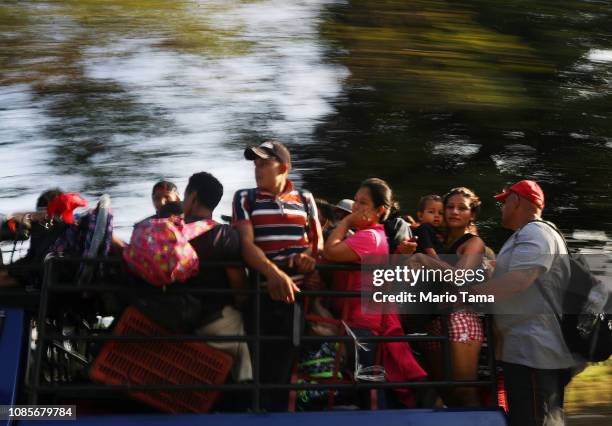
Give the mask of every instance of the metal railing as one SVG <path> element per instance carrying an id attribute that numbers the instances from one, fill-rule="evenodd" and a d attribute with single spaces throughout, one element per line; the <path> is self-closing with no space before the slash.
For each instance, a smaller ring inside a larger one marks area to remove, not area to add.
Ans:
<path id="1" fill-rule="evenodd" d="M 50 330 L 47 321 L 51 296 L 55 294 L 85 293 L 92 294 L 108 292 L 117 293 L 160 294 L 163 290 L 155 288 L 129 288 L 116 283 L 99 280 L 86 284 L 80 284 L 57 281 L 55 272 L 64 265 L 74 262 L 104 266 L 119 266 L 122 260 L 105 258 L 99 259 L 63 258 L 47 258 L 44 267 L 44 279 L 40 294 L 37 325 L 37 341 L 33 360 L 28 360 L 25 382 L 29 405 L 39 403 L 41 395 L 77 395 L 90 397 L 120 391 L 200 391 L 215 390 L 225 392 L 251 392 L 251 409 L 256 412 L 261 411 L 261 391 L 274 390 L 337 390 L 350 389 L 356 391 L 368 389 L 424 388 L 441 388 L 473 386 L 491 388 L 491 405 L 496 405 L 497 384 L 493 348 L 493 337 L 490 318 L 485 317 L 487 363 L 490 374 L 489 380 L 453 381 L 447 321 L 442 321 L 442 335 L 369 336 L 359 338 L 360 342 L 428 342 L 436 341 L 442 343 L 444 362 L 444 380 L 430 381 L 395 382 L 309 383 L 262 383 L 260 375 L 261 369 L 261 343 L 272 341 L 291 341 L 295 347 L 307 342 L 353 342 L 353 337 L 343 335 L 325 337 L 303 335 L 301 328 L 297 323 L 303 314 L 301 303 L 292 304 L 294 309 L 292 335 L 263 335 L 261 328 L 262 297 L 268 297 L 267 291 L 262 289 L 260 275 L 250 270 L 250 288 L 242 290 L 228 289 L 214 289 L 172 286 L 163 291 L 168 294 L 235 294 L 239 292 L 251 295 L 253 305 L 252 334 L 239 336 L 209 336 L 191 334 L 166 336 L 144 336 L 128 335 L 124 336 L 96 333 L 84 336 L 76 335 L 68 337 Z M 42 383 L 43 356 L 53 343 L 67 339 L 86 342 L 104 342 L 108 341 L 139 342 L 197 341 L 210 342 L 250 342 L 253 373 L 252 383 L 227 384 L 217 385 L 194 383 L 190 384 L 120 385 Z M 362 292 L 322 290 L 312 291 L 304 290 L 297 294 L 298 299 L 315 296 L 338 297 L 360 297 Z M 326 264 L 316 266 L 320 271 L 359 270 L 359 265 Z M 201 267 L 245 266 L 240 262 L 201 262 Z"/>

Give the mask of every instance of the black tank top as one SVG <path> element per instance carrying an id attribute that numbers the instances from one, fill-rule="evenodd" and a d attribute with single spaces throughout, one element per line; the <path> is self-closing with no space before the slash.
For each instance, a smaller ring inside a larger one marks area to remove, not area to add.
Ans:
<path id="1" fill-rule="evenodd" d="M 460 246 L 474 237 L 477 236 L 468 232 L 458 239 L 449 247 L 442 252 L 448 259 L 450 263 L 454 265 L 459 259 L 459 255 L 457 255 L 457 251 Z"/>

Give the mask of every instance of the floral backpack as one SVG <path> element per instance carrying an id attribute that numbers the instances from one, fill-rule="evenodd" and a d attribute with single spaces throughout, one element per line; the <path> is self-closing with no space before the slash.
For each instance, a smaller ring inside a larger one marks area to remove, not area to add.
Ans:
<path id="1" fill-rule="evenodd" d="M 123 252 L 123 258 L 129 269 L 134 273 L 156 287 L 161 287 L 176 282 L 183 282 L 199 273 L 199 261 L 196 251 L 188 241 L 202 235 L 216 226 L 214 220 L 202 220 L 187 224 L 179 216 L 171 216 L 170 218 L 156 219 L 151 219 L 136 226 L 132 234 L 129 245 Z"/>

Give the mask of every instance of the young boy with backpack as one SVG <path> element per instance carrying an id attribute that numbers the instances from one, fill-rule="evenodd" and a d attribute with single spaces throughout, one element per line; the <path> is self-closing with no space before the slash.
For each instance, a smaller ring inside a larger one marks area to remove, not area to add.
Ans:
<path id="1" fill-rule="evenodd" d="M 175 285 L 213 289 L 244 289 L 246 285 L 245 269 L 239 266 L 201 266 L 200 263 L 207 261 L 240 261 L 240 240 L 237 232 L 228 225 L 218 224 L 212 220 L 212 215 L 223 194 L 223 186 L 214 176 L 206 172 L 200 172 L 191 176 L 185 190 L 183 207 L 184 219 L 177 215 L 145 221 L 136 226 L 129 245 L 124 251 L 123 257 L 132 272 L 152 285 L 159 286 Z M 225 293 L 198 295 L 178 293 L 139 297 L 135 302 L 136 306 L 152 319 L 170 331 L 195 332 L 202 335 L 245 335 L 242 313 L 236 307 L 245 296 Z M 236 382 L 252 380 L 252 369 L 250 356 L 246 342 L 207 342 L 211 346 L 229 353 L 235 360 L 231 374 Z"/>

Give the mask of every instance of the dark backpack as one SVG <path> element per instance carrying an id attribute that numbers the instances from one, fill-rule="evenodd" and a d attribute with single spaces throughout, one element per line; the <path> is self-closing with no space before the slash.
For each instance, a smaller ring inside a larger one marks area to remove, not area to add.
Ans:
<path id="1" fill-rule="evenodd" d="M 570 275 L 569 284 L 564 294 L 562 305 L 562 317 L 555 313 L 560 324 L 565 342 L 571 352 L 579 355 L 588 361 L 592 362 L 605 361 L 612 355 L 612 315 L 605 312 L 606 301 L 610 301 L 610 290 L 605 288 L 604 284 L 593 274 L 584 256 L 578 253 L 570 254 L 566 241 L 562 233 L 553 223 L 537 220 L 551 227 L 560 235 L 567 249 L 570 267 Z M 596 294 L 599 294 L 598 298 L 603 299 L 600 310 L 594 313 L 590 304 Z M 546 293 L 538 285 L 537 288 L 549 305 L 554 306 Z"/>
<path id="2" fill-rule="evenodd" d="M 247 190 L 247 197 L 249 210 L 249 214 L 251 212 L 256 201 L 256 194 L 257 188 L 251 188 Z M 311 213 L 310 209 L 310 205 L 308 202 L 305 191 L 299 190 L 298 192 L 301 198 L 301 200 L 306 209 L 306 212 L 309 218 Z"/>

